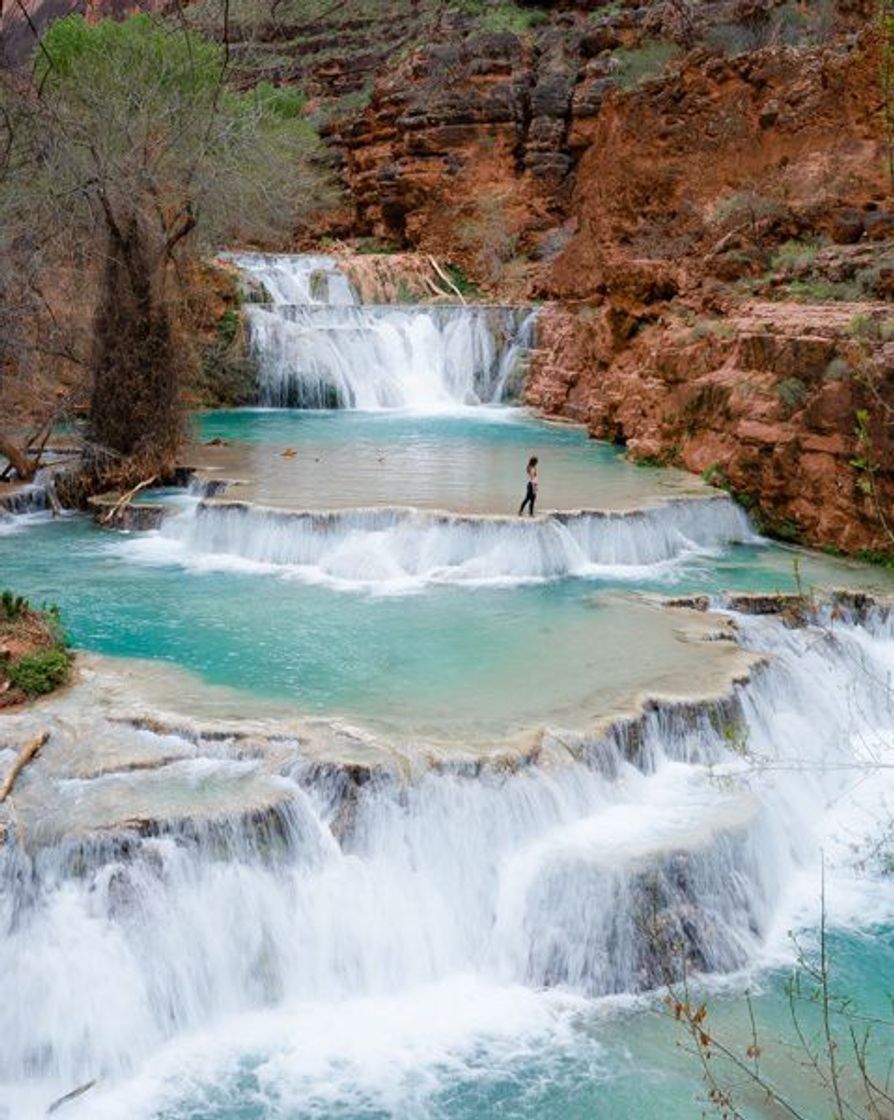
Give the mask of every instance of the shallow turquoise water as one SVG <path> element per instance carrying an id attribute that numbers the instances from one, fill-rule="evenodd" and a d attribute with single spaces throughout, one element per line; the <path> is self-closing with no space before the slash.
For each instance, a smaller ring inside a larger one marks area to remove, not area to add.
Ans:
<path id="1" fill-rule="evenodd" d="M 270 1082 L 270 1051 L 249 1052 L 220 1080 L 199 1085 L 159 1113 L 160 1120 L 359 1120 L 424 1117 L 434 1120 L 490 1120 L 494 1118 L 573 1118 L 577 1120 L 687 1120 L 712 1113 L 707 1104 L 707 1086 L 684 1029 L 675 1022 L 658 996 L 627 1006 L 582 1006 L 563 1015 L 561 1028 L 548 1039 L 519 1038 L 516 1046 L 490 1046 L 484 1041 L 463 1056 L 461 1069 L 449 1052 L 430 1066 L 394 1077 L 390 1070 L 368 1071 L 368 1084 L 358 1085 L 350 1100 L 333 1100 L 299 1079 L 291 1086 Z M 882 926 L 861 934 L 829 932 L 830 993 L 850 999 L 850 1020 L 833 1012 L 842 1086 L 856 1103 L 857 1066 L 849 1034 L 851 1024 L 862 1039 L 864 1019 L 878 1018 L 867 1053 L 872 1072 L 884 1082 L 894 1041 L 891 1010 L 894 991 L 894 930 Z M 779 1091 L 804 1118 L 832 1120 L 834 1107 L 816 1075 L 809 1070 L 793 1024 L 788 991 L 796 970 L 794 965 L 757 976 L 750 986 L 762 1077 Z M 720 1042 L 742 1057 L 753 1040 L 744 983 L 737 983 L 734 993 L 693 989 L 692 996 L 708 1006 L 707 1027 Z M 711 1060 L 720 1084 L 733 1092 L 735 1102 L 750 1120 L 775 1120 L 783 1114 L 716 1051 Z M 796 1001 L 802 1031 L 811 1045 L 817 1044 L 820 1023 L 817 1004 L 808 998 Z"/>
<path id="2" fill-rule="evenodd" d="M 75 646 L 110 655 L 159 659 L 190 669 L 209 682 L 295 702 L 305 711 L 382 719 L 394 708 L 394 698 L 418 717 L 419 729 L 452 729 L 459 737 L 478 727 L 491 731 L 534 725 L 579 707 L 582 716 L 606 703 L 613 693 L 660 686 L 671 664 L 692 651 L 671 643 L 672 620 L 657 612 L 638 612 L 628 597 L 636 590 L 661 594 L 716 593 L 725 589 L 790 591 L 797 586 L 790 551 L 770 547 L 734 546 L 721 556 L 684 563 L 660 579 L 635 583 L 579 579 L 502 588 L 433 587 L 418 595 L 389 597 L 334 591 L 276 575 L 223 571 L 189 572 L 178 566 L 133 563 L 119 536 L 100 529 L 83 517 L 41 523 L 0 540 L 0 565 L 6 583 L 35 600 L 58 603 Z M 803 556 L 801 579 L 839 583 L 874 573 Z"/>
<path id="3" fill-rule="evenodd" d="M 685 664 L 686 647 L 674 648 L 666 613 L 640 609 L 631 595 L 772 591 L 843 584 L 890 589 L 892 580 L 879 571 L 777 546 L 731 546 L 720 554 L 686 558 L 648 579 L 575 579 L 511 587 L 427 587 L 423 593 L 392 597 L 332 590 L 273 573 L 187 570 L 177 564 L 138 564 L 117 535 L 74 517 L 39 523 L 0 539 L 0 580 L 35 599 L 59 603 L 76 646 L 108 654 L 162 660 L 258 697 L 294 700 L 303 710 L 389 722 L 397 708 L 407 725 L 463 738 L 468 734 L 521 728 L 603 699 L 639 681 L 658 684 L 671 661 Z M 697 1062 L 680 1051 L 678 1030 L 647 1003 L 625 1008 L 573 999 L 537 1031 L 528 1029 L 539 1018 L 526 1003 L 516 1035 L 509 1008 L 505 1033 L 470 1030 L 462 1042 L 436 1040 L 420 1059 L 413 1051 L 415 1020 L 434 1032 L 458 1010 L 416 993 L 395 993 L 393 1005 L 342 1009 L 272 1009 L 260 1038 L 238 1018 L 225 1029 L 242 1043 L 236 1060 L 213 1035 L 204 1048 L 191 1039 L 174 1039 L 178 1071 L 147 1115 L 165 1120 L 430 1120 L 580 1118 L 590 1120 L 687 1120 L 702 1113 L 704 1092 Z M 320 504 L 369 493 L 370 474 L 346 471 L 352 458 L 371 467 L 381 435 L 402 448 L 383 495 L 404 476 L 409 489 L 437 503 L 448 491 L 463 497 L 464 471 L 451 492 L 443 473 L 413 474 L 412 464 L 462 445 L 479 466 L 490 448 L 507 450 L 508 484 L 515 485 L 515 468 L 536 439 L 547 466 L 573 487 L 582 479 L 603 494 L 661 496 L 667 475 L 625 464 L 615 449 L 587 441 L 578 430 L 496 419 L 475 423 L 462 416 L 419 421 L 404 417 L 310 416 L 257 412 L 203 416 L 200 432 L 260 450 L 259 465 L 279 467 L 280 446 L 310 428 L 307 446 L 349 449 Z M 840 990 L 856 998 L 866 1015 L 890 1014 L 894 971 L 894 937 L 889 927 L 833 936 Z M 768 1072 L 797 1091 L 803 1114 L 819 1120 L 832 1114 L 792 1051 L 783 969 L 761 975 L 756 1003 Z M 361 1033 L 370 1049 L 322 1073 L 299 1049 L 314 1036 L 321 1013 L 341 1046 Z M 750 1029 L 741 995 L 717 995 L 710 1002 L 714 1028 L 745 1052 Z M 747 1099 L 751 1118 L 776 1120 L 761 1100 Z M 179 1052 L 196 1044 L 202 1056 L 192 1063 Z M 891 1048 L 890 1031 L 880 1027 L 880 1046 Z M 93 1116 L 89 1099 L 71 1115 Z M 548 1002 L 555 994 L 537 991 L 529 999 Z M 475 501 L 492 501 L 484 486 Z M 384 1032 L 394 1022 L 396 1042 Z"/>
<path id="4" fill-rule="evenodd" d="M 791 591 L 799 584 L 894 586 L 892 578 L 868 568 L 774 546 L 740 545 L 641 571 L 633 580 L 629 573 L 502 587 L 427 586 L 422 594 L 392 597 L 334 590 L 300 581 L 281 571 L 187 570 L 175 562 L 141 563 L 123 536 L 101 530 L 84 517 L 44 522 L 0 539 L 0 566 L 6 583 L 35 599 L 59 603 L 75 646 L 117 656 L 159 659 L 190 669 L 208 682 L 294 702 L 304 711 L 383 719 L 393 712 L 397 695 L 407 724 L 464 737 L 474 728 L 507 731 L 578 713 L 577 723 L 639 690 L 662 687 L 675 660 L 684 663 L 691 651 L 672 642 L 673 620 L 631 609 L 630 593 L 715 594 L 726 590 Z M 543 489 L 560 477 L 565 494 L 581 499 L 588 487 L 596 505 L 644 503 L 685 493 L 693 481 L 677 472 L 635 468 L 614 447 L 592 441 L 577 427 L 547 425 L 515 412 L 478 410 L 444 417 L 247 410 L 206 414 L 197 419 L 201 439 L 223 438 L 228 446 L 199 450 L 239 459 L 255 494 L 235 486 L 227 497 L 285 498 L 300 505 L 364 504 L 381 499 L 487 507 L 504 485 L 503 501 L 514 501 L 518 473 L 532 447 L 541 453 Z M 296 463 L 281 459 L 283 444 L 297 449 Z M 382 448 L 391 465 L 384 483 L 378 453 Z M 155 496 L 182 504 L 184 498 L 167 491 Z M 316 477 L 308 463 L 320 458 Z"/>
<path id="5" fill-rule="evenodd" d="M 709 492 L 700 479 L 679 471 L 633 466 L 616 447 L 588 439 L 580 427 L 539 422 L 520 410 L 475 408 L 452 414 L 421 417 L 402 413 L 313 412 L 286 410 L 240 410 L 204 414 L 196 420 L 198 440 L 223 439 L 227 447 L 196 447 L 193 459 L 211 464 L 222 474 L 249 481 L 234 494 L 265 504 L 303 508 L 319 508 L 389 504 L 480 513 L 514 513 L 524 493 L 526 460 L 533 455 L 540 457 L 540 509 L 628 508 L 654 502 L 656 498 Z"/>

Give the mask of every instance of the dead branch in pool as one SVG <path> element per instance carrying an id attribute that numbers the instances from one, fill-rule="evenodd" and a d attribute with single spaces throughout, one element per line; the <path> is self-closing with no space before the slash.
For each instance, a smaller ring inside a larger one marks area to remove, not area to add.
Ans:
<path id="1" fill-rule="evenodd" d="M 51 1115 L 64 1105 L 74 1100 L 84 1094 L 97 1084 L 97 1080 L 93 1079 L 58 1098 L 49 1105 L 47 1109 L 47 1115 Z"/>
<path id="2" fill-rule="evenodd" d="M 49 731 L 44 731 L 28 743 L 18 754 L 0 789 L 0 803 L 4 802 L 10 794 L 20 773 L 30 761 L 34 758 L 49 739 Z"/>
<path id="3" fill-rule="evenodd" d="M 149 478 L 141 482 L 121 496 L 117 503 L 108 510 L 100 519 L 100 524 L 105 525 L 113 521 L 126 507 L 130 505 L 133 499 L 139 492 L 148 487 L 157 481 L 157 476 L 154 475 Z"/>
<path id="4" fill-rule="evenodd" d="M 438 275 L 449 287 L 457 296 L 462 304 L 465 305 L 466 301 L 458 287 L 449 276 L 441 267 L 433 256 L 429 256 L 429 260 L 432 266 Z"/>

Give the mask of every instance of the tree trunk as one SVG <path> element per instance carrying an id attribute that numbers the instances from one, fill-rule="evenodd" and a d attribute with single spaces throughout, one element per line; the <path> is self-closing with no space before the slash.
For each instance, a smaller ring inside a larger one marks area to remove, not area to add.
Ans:
<path id="1" fill-rule="evenodd" d="M 173 468 L 183 429 L 180 399 L 180 370 L 167 308 L 161 296 L 166 259 L 152 252 L 149 239 L 135 216 L 120 225 L 107 213 L 107 255 L 94 325 L 93 380 L 89 425 L 90 440 L 99 450 L 113 453 L 121 475 L 167 474 Z"/>
<path id="2" fill-rule="evenodd" d="M 26 451 L 0 436 L 0 455 L 7 460 L 21 481 L 30 481 L 34 476 L 37 470 L 38 460 L 31 458 Z"/>

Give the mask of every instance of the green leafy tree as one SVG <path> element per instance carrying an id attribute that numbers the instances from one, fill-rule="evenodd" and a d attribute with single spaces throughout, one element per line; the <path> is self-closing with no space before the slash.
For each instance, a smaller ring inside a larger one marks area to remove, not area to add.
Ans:
<path id="1" fill-rule="evenodd" d="M 290 233 L 300 218 L 331 197 L 316 135 L 303 118 L 301 96 L 263 84 L 245 93 L 228 88 L 228 47 L 179 26 L 138 15 L 121 22 L 106 20 L 91 25 L 76 15 L 54 22 L 38 46 L 32 81 L 4 86 L 8 148 L 16 152 L 5 168 L 6 215 L 15 219 L 19 230 L 55 231 L 70 254 L 80 253 L 95 278 L 97 295 L 88 360 L 91 384 L 88 433 L 94 472 L 129 476 L 165 473 L 173 464 L 181 433 L 181 386 L 185 356 L 177 322 L 177 282 L 188 273 L 189 258 L 229 239 L 263 241 Z"/>

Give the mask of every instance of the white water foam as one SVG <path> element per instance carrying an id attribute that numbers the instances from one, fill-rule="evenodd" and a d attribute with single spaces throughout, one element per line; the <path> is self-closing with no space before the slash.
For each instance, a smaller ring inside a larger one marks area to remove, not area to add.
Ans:
<path id="1" fill-rule="evenodd" d="M 152 563 L 178 563 L 197 570 L 235 569 L 287 575 L 348 590 L 364 589 L 385 593 L 411 592 L 434 584 L 513 585 L 572 577 L 626 579 L 672 578 L 675 567 L 693 558 L 716 553 L 733 542 L 756 540 L 745 513 L 727 497 L 684 499 L 629 513 L 586 512 L 550 514 L 533 519 L 460 515 L 390 508 L 300 513 L 277 511 L 241 503 L 207 502 L 166 521 L 159 532 L 113 544 L 131 559 Z"/>
<path id="2" fill-rule="evenodd" d="M 362 305 L 332 259 L 313 255 L 279 256 L 236 253 L 229 258 L 269 300 L 246 304 L 252 348 L 259 370 L 260 402 L 265 405 L 304 408 L 407 409 L 417 412 L 438 412 L 481 403 L 497 403 L 518 392 L 533 331 L 534 314 L 531 310 L 506 307 L 423 305 Z"/>
<path id="3" fill-rule="evenodd" d="M 654 710 L 635 732 L 580 746 L 581 762 L 469 773 L 427 773 L 406 781 L 384 774 L 355 786 L 349 774 L 295 762 L 292 806 L 256 836 L 253 822 L 220 831 L 50 848 L 31 861 L 12 841 L 3 849 L 0 903 L 0 1080 L 15 1117 L 37 1116 L 35 1082 L 43 1099 L 96 1076 L 104 1080 L 91 1101 L 71 1106 L 72 1117 L 139 1116 L 204 1093 L 213 1116 L 213 1085 L 224 1084 L 232 1102 L 248 1091 L 266 1106 L 324 1116 L 354 1096 L 393 1115 L 426 1115 L 424 1099 L 471 1066 L 479 1049 L 558 1045 L 581 998 L 635 991 L 661 981 L 655 928 L 686 944 L 694 967 L 729 972 L 775 957 L 791 920 L 816 915 L 821 845 L 827 859 L 829 921 L 867 916 L 839 912 L 837 899 L 855 895 L 854 867 L 894 806 L 894 721 L 890 688 L 894 651 L 888 617 L 862 627 L 836 622 L 833 632 L 785 629 L 778 621 L 741 619 L 744 641 L 772 656 L 729 711 Z M 891 889 L 875 893 L 874 917 L 892 917 Z M 253 1055 L 252 1089 L 238 1086 L 246 1055 Z M 729 748 L 741 736 L 756 765 Z"/>

